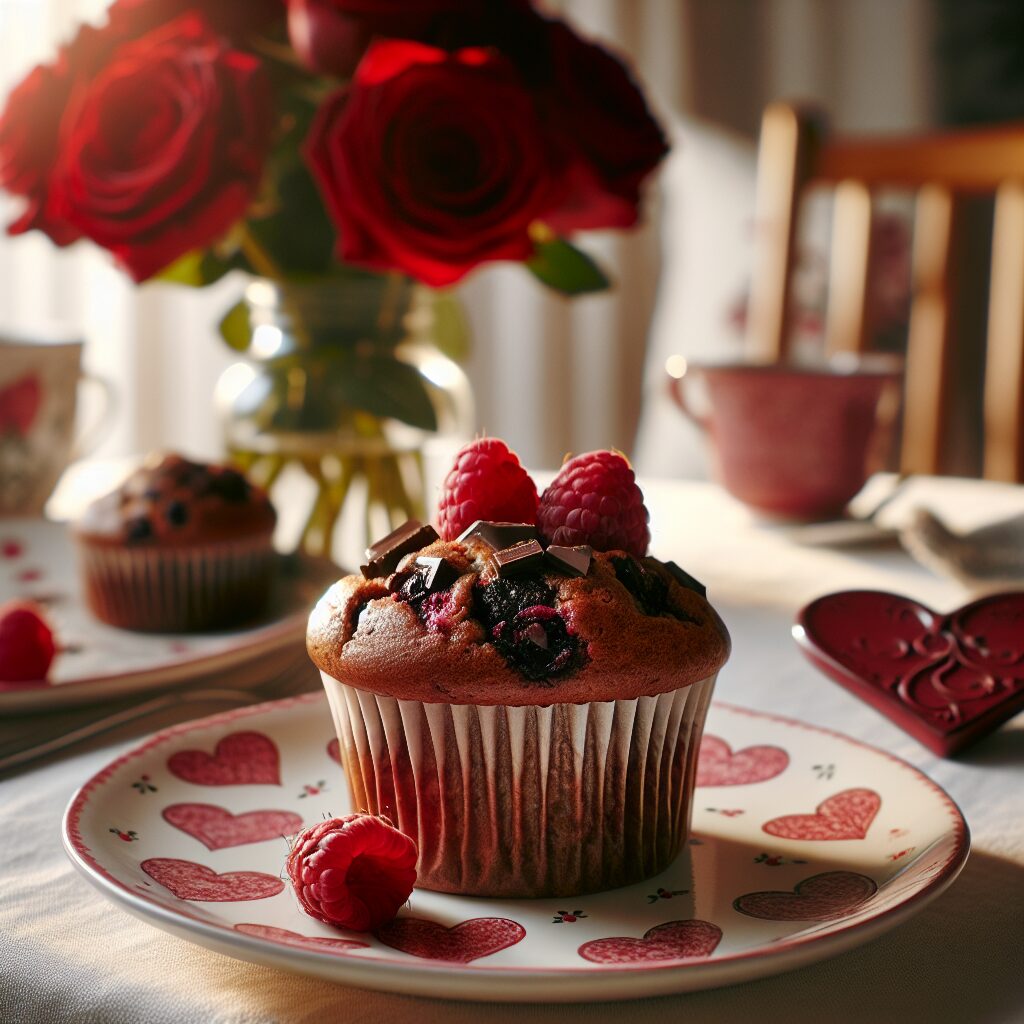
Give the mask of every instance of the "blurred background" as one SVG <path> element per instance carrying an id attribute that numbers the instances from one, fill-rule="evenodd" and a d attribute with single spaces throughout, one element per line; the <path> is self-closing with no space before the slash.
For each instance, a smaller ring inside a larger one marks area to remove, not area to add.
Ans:
<path id="1" fill-rule="evenodd" d="M 649 191 L 645 229 L 627 234 L 602 233 L 583 240 L 615 280 L 609 293 L 568 301 L 549 294 L 517 264 L 479 269 L 458 289 L 472 324 L 473 347 L 466 368 L 475 389 L 478 429 L 507 439 L 529 466 L 557 466 L 565 453 L 615 445 L 631 453 L 640 473 L 703 475 L 703 456 L 695 434 L 675 435 L 681 419 L 665 397 L 663 363 L 673 353 L 726 355 L 740 345 L 749 268 L 756 137 L 761 110 L 773 98 L 803 98 L 820 104 L 841 132 L 889 132 L 1024 116 L 1024 7 L 1016 0 L 652 0 L 567 0 L 546 6 L 629 57 L 675 148 Z M 103 253 L 84 242 L 61 252 L 42 236 L 0 237 L 0 327 L 36 331 L 61 321 L 87 338 L 86 366 L 116 382 L 120 413 L 98 454 L 112 456 L 171 446 L 207 458 L 221 451 L 220 433 L 210 397 L 217 377 L 236 358 L 216 337 L 215 322 L 244 285 L 234 274 L 203 292 L 154 283 L 136 290 Z M 79 23 L 102 18 L 105 0 L 0 0 L 0 97 Z M 823 278 L 811 239 L 807 287 L 812 293 Z M 11 221 L 16 203 L 0 195 L 0 221 Z M 897 329 L 901 293 L 888 296 Z M 903 256 L 899 229 L 894 235 L 894 266 Z"/>

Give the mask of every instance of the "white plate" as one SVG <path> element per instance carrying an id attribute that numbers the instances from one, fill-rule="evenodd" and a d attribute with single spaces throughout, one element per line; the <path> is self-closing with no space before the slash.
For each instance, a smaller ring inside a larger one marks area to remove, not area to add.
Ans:
<path id="1" fill-rule="evenodd" d="M 103 894 L 158 927 L 229 956 L 355 985 L 396 992 L 493 1001 L 605 1000 L 696 990 L 773 974 L 841 953 L 897 925 L 945 889 L 961 869 L 968 851 L 967 825 L 949 797 L 916 769 L 874 748 L 810 725 L 714 704 L 707 723 L 690 845 L 668 871 L 639 885 L 588 896 L 520 901 L 461 897 L 416 890 L 394 925 L 373 936 L 335 931 L 304 915 L 281 877 L 287 849 L 282 833 L 349 810 L 348 793 L 332 748 L 331 717 L 321 694 L 216 715 L 160 733 L 100 772 L 75 795 L 64 818 L 64 844 L 74 863 Z M 414 941 L 406 931 L 408 918 L 421 918 Z"/>
<path id="2" fill-rule="evenodd" d="M 0 684 L 0 715 L 47 711 L 128 695 L 185 681 L 193 682 L 245 666 L 271 674 L 302 653 L 308 612 L 325 587 L 341 573 L 327 562 L 282 558 L 282 568 L 268 609 L 258 622 L 241 629 L 200 634 L 147 634 L 118 629 L 97 621 L 85 606 L 67 526 L 40 519 L 0 520 L 0 604 L 15 599 L 36 600 L 46 607 L 60 649 L 46 681 L 27 684 Z M 261 681 L 250 671 L 243 677 L 248 687 Z M 229 678 L 218 678 L 218 685 L 230 685 Z"/>

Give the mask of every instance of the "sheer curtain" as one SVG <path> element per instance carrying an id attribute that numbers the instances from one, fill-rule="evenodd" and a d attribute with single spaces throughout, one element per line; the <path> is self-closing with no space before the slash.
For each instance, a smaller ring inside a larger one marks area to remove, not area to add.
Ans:
<path id="1" fill-rule="evenodd" d="M 846 128 L 906 127 L 927 119 L 927 0 L 564 0 L 547 6 L 566 15 L 580 29 L 628 54 L 659 115 L 673 124 L 683 111 L 753 133 L 762 104 L 776 95 L 798 93 L 822 99 Z M 557 465 L 565 451 L 611 446 L 630 450 L 641 410 L 648 329 L 659 285 L 659 194 L 655 187 L 649 197 L 645 227 L 627 234 L 597 233 L 580 241 L 608 270 L 615 286 L 609 293 L 571 301 L 552 296 L 518 266 L 494 266 L 477 272 L 460 290 L 473 327 L 474 347 L 468 367 L 476 392 L 479 429 L 508 439 L 530 465 Z M 0 327 L 33 330 L 55 320 L 73 325 L 87 340 L 87 365 L 115 381 L 121 402 L 116 423 L 102 449 L 109 455 L 171 446 L 203 457 L 216 455 L 221 445 L 211 396 L 217 376 L 235 358 L 217 341 L 214 324 L 241 289 L 241 280 L 228 279 L 201 293 L 157 284 L 136 289 L 111 266 L 106 256 L 84 244 L 59 253 L 42 237 L 0 238 Z M 101 16 L 107 0 L 0 0 L 0 96 L 79 22 Z M 0 198 L 0 218 L 9 222 L 14 205 Z"/>

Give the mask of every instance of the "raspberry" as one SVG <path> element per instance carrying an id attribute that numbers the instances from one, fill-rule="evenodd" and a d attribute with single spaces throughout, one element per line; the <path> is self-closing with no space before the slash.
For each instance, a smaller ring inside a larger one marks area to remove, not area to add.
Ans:
<path id="1" fill-rule="evenodd" d="M 631 467 L 621 454 L 611 451 L 598 451 L 577 456 L 565 463 L 552 483 L 541 495 L 537 521 L 540 534 L 545 543 L 569 546 L 588 544 L 598 551 L 623 550 L 639 558 L 646 554 L 649 542 L 648 513 Z"/>
<path id="2" fill-rule="evenodd" d="M 0 607 L 0 682 L 33 682 L 45 679 L 56 650 L 53 633 L 38 606 L 27 602 L 13 602 Z"/>
<path id="3" fill-rule="evenodd" d="M 417 847 L 415 842 L 380 818 L 366 814 L 355 813 L 342 818 L 332 818 L 303 830 L 295 838 L 286 862 L 286 868 L 301 906 L 309 915 L 325 923 L 358 931 L 370 931 L 393 919 L 399 909 L 409 898 L 416 880 Z"/>
<path id="4" fill-rule="evenodd" d="M 536 520 L 538 496 L 535 484 L 523 468 L 517 457 L 501 440 L 483 437 L 465 446 L 457 453 L 454 465 L 444 482 L 438 508 L 439 535 L 446 540 L 453 540 L 477 520 L 534 524 Z"/>

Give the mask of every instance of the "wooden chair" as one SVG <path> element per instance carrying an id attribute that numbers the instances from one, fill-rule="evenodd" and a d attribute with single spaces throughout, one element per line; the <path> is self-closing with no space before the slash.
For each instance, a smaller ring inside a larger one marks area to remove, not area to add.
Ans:
<path id="1" fill-rule="evenodd" d="M 953 344 L 950 315 L 955 269 L 954 219 L 963 197 L 987 193 L 995 196 L 993 239 L 989 272 L 988 319 L 983 399 L 983 476 L 992 479 L 1024 481 L 1024 123 L 917 137 L 832 138 L 828 135 L 822 116 L 811 110 L 780 103 L 769 106 L 763 116 L 758 165 L 756 250 L 747 331 L 748 353 L 757 358 L 777 360 L 786 358 L 790 286 L 794 264 L 794 230 L 800 199 L 809 186 L 823 183 L 835 187 L 826 331 L 827 352 L 862 352 L 865 348 L 865 305 L 869 266 L 873 192 L 883 186 L 911 190 L 915 196 L 911 311 L 906 363 L 901 471 L 939 473 L 950 400 Z"/>

